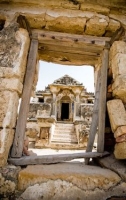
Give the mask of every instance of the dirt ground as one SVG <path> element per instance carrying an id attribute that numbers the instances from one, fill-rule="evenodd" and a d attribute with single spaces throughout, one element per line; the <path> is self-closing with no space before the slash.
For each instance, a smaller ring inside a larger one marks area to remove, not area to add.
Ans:
<path id="1" fill-rule="evenodd" d="M 86 151 L 81 149 L 82 150 L 64 150 L 50 149 L 45 148 L 47 149 L 41 149 L 29 148 L 29 151 L 33 151 L 32 152 L 37 154 L 38 155 L 55 155 L 62 154 L 66 154 L 81 153 Z M 75 159 L 69 162 L 83 162 L 84 164 L 84 159 L 82 158 L 78 159 Z M 91 162 L 91 159 L 90 160 Z"/>

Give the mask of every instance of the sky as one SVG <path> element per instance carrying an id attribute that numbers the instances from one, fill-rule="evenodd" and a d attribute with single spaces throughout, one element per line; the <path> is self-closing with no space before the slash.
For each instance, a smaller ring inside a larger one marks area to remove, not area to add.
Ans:
<path id="1" fill-rule="evenodd" d="M 44 90 L 46 85 L 53 83 L 54 81 L 54 80 L 58 79 L 63 76 L 67 74 L 68 75 L 75 79 L 84 85 L 88 92 L 94 92 L 94 68 L 90 66 L 84 65 L 86 66 L 74 66 L 68 65 L 70 66 L 65 65 L 61 65 L 47 62 L 41 61 L 40 60 L 39 76 L 38 83 L 36 89 L 37 90 Z"/>

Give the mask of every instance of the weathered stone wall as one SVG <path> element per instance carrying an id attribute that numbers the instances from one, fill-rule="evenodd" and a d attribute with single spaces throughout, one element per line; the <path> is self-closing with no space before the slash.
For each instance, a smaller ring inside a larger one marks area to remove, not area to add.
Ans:
<path id="1" fill-rule="evenodd" d="M 41 115 L 39 114 L 43 115 L 41 114 L 48 116 L 52 115 L 51 114 L 51 104 L 45 103 L 30 103 L 30 106 L 28 116 L 29 120 L 31 118 L 36 118 L 36 114 L 37 116 L 38 114 Z M 39 111 L 39 113 L 37 114 L 37 111 Z"/>
<path id="2" fill-rule="evenodd" d="M 83 0 L 48 0 L 38 1 L 34 0 L 30 1 L 23 0 L 21 4 L 17 4 L 14 0 L 8 1 L 1 1 L 9 4 L 4 5 L 4 3 L 0 5 L 0 19 L 6 20 L 5 25 L 7 27 L 0 32 L 0 103 L 1 107 L 0 112 L 0 166 L 5 165 L 7 160 L 9 150 L 13 140 L 14 131 L 16 121 L 18 102 L 22 92 L 23 82 L 29 45 L 29 40 L 27 32 L 22 29 L 18 29 L 17 25 L 7 26 L 15 20 L 19 13 L 26 16 L 30 24 L 31 28 L 37 28 L 62 32 L 102 36 L 112 36 L 113 34 L 121 25 L 126 28 L 126 11 L 122 9 L 125 5 L 124 2 L 98 0 L 97 2 L 102 2 L 97 5 L 96 1 L 92 0 L 93 3 L 88 3 Z M 22 191 L 21 199 L 52 199 L 95 199 L 99 200 L 108 198 L 114 195 L 126 195 L 125 165 L 124 167 L 117 165 L 121 172 L 124 170 L 124 174 L 111 172 L 116 171 L 113 164 L 116 161 L 110 160 L 106 163 L 110 163 L 112 171 L 90 166 L 86 167 L 76 163 L 68 163 L 34 167 L 35 166 L 30 166 L 26 169 L 21 170 L 18 177 L 18 189 Z M 115 147 L 115 156 L 119 159 L 126 159 L 126 145 L 125 136 L 126 132 L 125 115 L 125 109 L 124 105 L 126 102 L 125 94 L 126 90 L 125 83 L 126 82 L 125 77 L 126 47 L 125 42 L 120 41 L 114 43 L 110 51 L 110 58 L 109 75 L 111 78 L 111 84 L 108 88 L 108 92 L 112 98 L 111 93 L 114 98 L 122 99 L 108 101 L 108 109 L 112 130 L 117 143 Z M 15 173 L 10 176 L 10 181 L 6 174 L 9 174 L 8 170 L 12 172 L 10 169 L 4 168 L 0 173 L 0 198 L 4 196 L 5 194 L 9 196 L 14 193 L 17 185 L 17 180 L 13 182 Z M 97 67 L 101 67 L 101 63 L 99 60 Z"/>
<path id="3" fill-rule="evenodd" d="M 91 200 L 106 200 L 107 197 L 123 195 L 125 192 L 126 183 L 121 180 L 119 175 L 112 171 L 108 169 L 101 168 L 96 166 L 84 166 L 83 163 L 75 163 L 69 162 L 71 163 L 63 163 L 48 165 L 40 165 L 35 167 L 33 166 L 29 166 L 25 169 L 20 171 L 18 179 L 19 180 L 18 189 L 23 192 L 19 199 L 35 200 L 44 199 L 44 200 L 48 199 L 52 199 L 54 200 L 59 199 L 74 200 L 78 199 L 82 200 L 84 199 Z M 124 168 L 121 164 L 121 166 L 124 171 Z M 116 171 L 118 170 L 113 170 Z"/>
<path id="4" fill-rule="evenodd" d="M 112 131 L 116 140 L 116 143 L 114 151 L 115 157 L 118 159 L 125 159 L 126 157 L 126 113 L 125 108 L 122 101 L 119 99 L 115 99 L 107 102 L 107 106 L 110 120 Z"/>
<path id="5" fill-rule="evenodd" d="M 81 1 L 69 1 L 65 0 L 55 1 L 48 1 L 48 2 L 44 0 L 43 2 L 38 2 L 40 9 L 36 3 L 37 2 L 32 2 L 30 7 L 27 6 L 31 3 L 29 2 L 23 2 L 24 4 L 20 5 L 10 4 L 6 10 L 6 5 L 2 4 L 0 8 L 1 13 L 0 18 L 6 20 L 5 25 L 6 29 L 1 30 L 1 36 L 0 63 L 1 63 L 0 74 L 1 79 L 0 82 L 0 99 L 1 103 L 0 120 L 0 124 L 1 128 L 0 133 L 1 140 L 0 144 L 1 148 L 1 156 L 4 151 L 4 142 L 9 135 L 14 135 L 14 130 L 16 119 L 18 103 L 19 97 L 21 96 L 26 63 L 27 53 L 29 42 L 28 36 L 26 32 L 22 29 L 18 29 L 17 25 L 11 26 L 7 26 L 15 21 L 19 14 L 19 13 L 25 16 L 29 23 L 31 28 L 36 28 L 48 30 L 55 31 L 70 33 L 91 35 L 100 36 L 112 36 L 115 31 L 121 26 L 126 27 L 126 18 L 122 9 L 124 7 L 117 11 L 116 8 L 121 5 L 116 6 L 112 2 L 112 6 L 108 3 L 103 6 L 100 2 L 98 6 L 93 3 L 84 3 Z M 113 75 L 112 93 L 115 98 L 120 98 L 124 102 L 126 102 L 125 97 L 125 68 L 123 64 L 125 60 L 126 51 L 125 42 L 121 41 L 119 42 L 115 42 L 112 47 L 110 53 L 110 65 L 109 72 L 114 74 Z M 6 152 L 8 152 L 12 142 L 14 136 L 11 136 L 8 145 Z M 22 5 L 24 6 L 22 11 Z M 111 89 L 109 86 L 109 91 Z"/>
<path id="6" fill-rule="evenodd" d="M 22 12 L 21 5 L 16 6 L 12 5 L 9 6 L 7 13 L 7 18 L 9 22 L 8 16 L 12 16 L 12 12 L 15 15 L 19 12 L 26 16 L 30 24 L 31 28 L 36 28 L 41 29 L 41 28 L 49 30 L 64 32 L 80 34 L 86 33 L 85 34 L 101 36 L 111 36 L 120 26 L 120 20 L 123 25 L 126 25 L 125 18 L 121 12 L 121 9 L 120 12 L 120 17 L 118 17 L 119 9 L 117 14 L 115 11 L 113 15 L 112 7 L 108 6 L 99 5 L 83 2 L 85 3 L 77 1 L 77 4 L 73 1 L 64 0 L 56 1 L 48 1 L 44 0 L 43 2 L 37 2 L 40 5 L 39 9 L 37 4 L 36 6 L 36 2 L 32 3 L 30 2 L 31 3 L 30 7 L 27 7 L 28 1 L 27 3 L 23 5 L 23 10 Z M 6 11 L 5 9 L 4 11 L 5 5 L 1 5 L 1 9 L 3 14 L 6 16 Z"/>
<path id="7" fill-rule="evenodd" d="M 112 73 L 113 82 L 112 87 L 112 93 L 114 98 L 118 98 L 122 100 L 125 104 L 126 102 L 126 70 L 126 43 L 123 41 L 116 41 L 112 46 L 112 47 L 110 51 L 110 66 Z"/>
<path id="8" fill-rule="evenodd" d="M 29 142 L 33 142 L 37 140 L 36 139 L 40 132 L 40 128 L 38 124 L 37 125 L 36 121 L 28 121 L 26 127 L 26 136 L 28 136 L 29 140 Z"/>
<path id="9" fill-rule="evenodd" d="M 6 164 L 8 156 L 9 151 L 13 141 L 14 131 L 17 115 L 17 111 L 19 100 L 20 96 L 21 97 L 23 85 L 23 81 L 25 72 L 27 57 L 28 50 L 29 46 L 29 37 L 27 31 L 23 29 L 18 29 L 18 24 L 15 23 L 3 29 L 0 33 L 0 87 L 0 103 L 1 107 L 0 112 L 0 160 L 1 158 L 0 166 L 2 166 Z"/>
<path id="10" fill-rule="evenodd" d="M 126 149 L 125 138 L 126 131 L 125 130 L 125 124 L 126 117 L 125 119 L 126 112 L 125 108 L 126 98 L 126 85 L 125 87 L 126 81 L 126 71 L 125 67 L 126 63 L 126 43 L 123 41 L 115 41 L 110 49 L 109 58 L 108 78 L 107 95 L 107 108 L 109 116 L 109 119 L 107 115 L 106 118 L 105 139 L 105 148 L 113 150 L 112 146 L 113 146 L 116 141 L 117 145 L 116 143 L 115 148 L 114 152 L 117 159 L 125 159 L 126 157 L 126 152 L 125 154 Z M 95 67 L 95 74 L 94 72 L 95 78 L 95 85 L 96 85 L 98 74 L 98 72 L 101 67 L 102 61 L 100 56 L 98 63 Z M 114 134 L 117 132 L 120 132 L 120 134 Z M 120 135 L 121 139 L 117 137 Z M 121 129 L 121 131 L 119 127 L 123 127 Z"/>
<path id="11" fill-rule="evenodd" d="M 19 172 L 21 169 L 22 168 L 11 165 L 7 165 L 6 167 L 0 168 L 0 199 L 2 200 L 7 199 L 11 199 L 9 198 L 15 199 L 15 190 L 17 189 L 17 185 L 18 179 L 17 181 L 18 176 L 17 178 Z"/>
<path id="12" fill-rule="evenodd" d="M 110 99 L 107 103 L 108 112 L 112 131 L 114 135 L 116 142 L 114 153 L 116 158 L 119 159 L 126 159 L 126 112 L 125 108 L 126 98 L 126 43 L 123 41 L 118 41 L 114 42 L 110 50 L 109 67 L 109 75 L 108 73 L 110 83 L 108 87 L 108 92 Z"/>

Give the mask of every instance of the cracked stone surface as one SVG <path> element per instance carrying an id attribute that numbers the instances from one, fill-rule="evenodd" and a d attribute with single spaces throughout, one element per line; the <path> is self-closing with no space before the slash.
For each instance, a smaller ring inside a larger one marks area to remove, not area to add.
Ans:
<path id="1" fill-rule="evenodd" d="M 12 129 L 2 128 L 4 129 L 0 129 L 0 167 L 5 166 L 7 164 L 7 160 L 10 148 L 10 146 L 12 143 L 14 134 L 14 130 Z"/>
<path id="2" fill-rule="evenodd" d="M 117 19 L 117 14 L 116 13 L 114 17 L 110 18 L 109 14 L 110 10 L 110 6 L 109 8 L 105 6 L 96 4 L 94 5 L 90 3 L 78 3 L 78 1 L 74 0 L 69 1 L 67 0 L 51 1 L 51 0 L 48 2 L 44 0 L 40 3 L 40 1 L 36 3 L 37 2 L 32 3 L 27 2 L 28 5 L 30 5 L 28 8 L 27 4 L 23 5 L 23 12 L 20 4 L 18 4 L 18 8 L 16 5 L 9 5 L 9 7 L 7 13 L 6 12 L 6 5 L 2 4 L 0 9 L 5 17 L 7 14 L 7 20 L 6 24 L 11 22 L 11 21 L 8 16 L 11 16 L 13 12 L 14 15 L 18 12 L 22 13 L 27 19 L 29 23 L 31 28 L 36 28 L 48 30 L 62 31 L 68 33 L 73 33 L 93 35 L 102 36 L 112 36 L 115 31 L 120 27 L 120 21 L 123 23 L 121 19 L 119 18 L 120 20 Z M 86 31 L 84 31 L 85 29 L 85 24 L 86 26 Z M 125 21 L 125 17 L 124 15 L 124 19 Z"/>
<path id="3" fill-rule="evenodd" d="M 123 102 L 119 99 L 114 99 L 107 102 L 107 108 L 108 112 L 111 125 L 112 132 L 114 133 L 117 129 L 118 127 L 126 125 L 126 115 L 125 108 Z"/>
<path id="4" fill-rule="evenodd" d="M 55 199 L 84 199 L 84 197 L 88 200 L 95 199 L 99 200 L 104 199 L 110 195 L 122 195 L 124 190 L 126 192 L 126 183 L 121 182 L 121 178 L 114 172 L 108 169 L 104 169 L 99 167 L 93 166 L 87 166 L 82 163 L 59 163 L 61 164 L 41 165 L 29 166 L 19 172 L 18 183 L 18 190 L 24 191 L 19 199 L 21 198 L 25 200 Z"/>
<path id="5" fill-rule="evenodd" d="M 0 51 L 0 78 L 6 78 L 5 81 L 5 82 L 1 87 L 0 89 L 5 89 L 5 85 L 7 85 L 7 81 L 9 82 L 9 79 L 12 78 L 13 78 L 11 81 L 13 82 L 16 90 L 20 91 L 19 93 L 21 93 L 21 88 L 20 84 L 22 83 L 24 78 L 26 66 L 27 59 L 27 55 L 30 41 L 29 38 L 27 31 L 21 28 L 19 29 L 17 24 L 16 23 L 12 23 L 11 25 L 6 28 L 3 29 L 0 33 L 0 41 L 2 45 L 1 44 Z M 13 89 L 11 87 L 9 88 L 9 84 L 11 83 L 8 83 L 7 89 L 11 89 L 9 90 Z M 14 81 L 14 78 L 17 78 L 18 79 L 15 83 Z M 16 83 L 19 82 L 18 84 Z"/>
<path id="6" fill-rule="evenodd" d="M 119 186 L 117 186 L 113 189 L 108 191 L 101 190 L 98 188 L 95 189 L 90 191 L 88 190 L 85 191 L 81 189 L 69 182 L 58 179 L 59 180 L 54 181 L 50 180 L 46 182 L 39 185 L 40 184 L 36 184 L 33 186 L 28 187 L 18 200 L 42 200 L 40 199 L 49 200 L 84 200 L 82 199 L 89 200 L 96 200 L 94 199 L 101 200 L 106 200 L 106 198 L 107 198 L 114 195 L 118 195 L 118 193 L 122 194 L 125 192 L 125 188 L 126 184 L 124 183 Z"/>
<path id="7" fill-rule="evenodd" d="M 101 166 L 105 167 L 106 168 L 110 169 L 118 174 L 119 174 L 119 175 L 122 179 L 122 180 L 126 182 L 126 160 L 119 160 L 115 159 L 114 155 L 110 155 L 110 156 L 102 158 L 97 159 Z"/>
<path id="8" fill-rule="evenodd" d="M 17 177 L 19 170 L 20 172 L 20 167 L 16 167 L 12 165 L 6 165 L 5 167 L 1 168 L 0 169 L 0 198 L 1 200 L 6 199 L 6 200 L 8 199 L 7 196 L 10 197 L 13 193 L 14 195 L 15 191 L 17 183 Z"/>
<path id="9" fill-rule="evenodd" d="M 114 154 L 117 160 L 118 159 L 126 159 L 126 142 L 125 141 L 123 142 L 116 143 L 115 147 Z"/>

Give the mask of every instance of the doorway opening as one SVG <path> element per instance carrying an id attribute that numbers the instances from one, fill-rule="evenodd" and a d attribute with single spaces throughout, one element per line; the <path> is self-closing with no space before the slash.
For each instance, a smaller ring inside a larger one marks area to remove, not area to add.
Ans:
<path id="1" fill-rule="evenodd" d="M 62 103 L 61 114 L 61 120 L 64 120 L 62 121 L 67 120 L 69 119 L 69 103 Z"/>
<path id="2" fill-rule="evenodd" d="M 40 61 L 37 88 L 35 92 L 35 96 L 30 104 L 29 117 L 27 124 L 27 135 L 29 139 L 30 147 L 35 147 L 34 151 L 36 152 L 35 148 L 36 149 L 44 148 L 44 147 L 53 149 L 57 148 L 60 150 L 64 149 L 64 148 L 68 150 L 71 146 L 76 150 L 81 150 L 82 147 L 86 146 L 84 142 L 87 141 L 91 120 L 91 116 L 93 105 L 94 104 L 89 102 L 90 99 L 94 100 L 94 68 L 91 66 L 70 66 L 51 63 Z M 46 136 L 46 129 L 48 129 L 48 138 L 41 138 L 41 129 L 43 132 Z M 76 135 L 81 131 L 80 136 Z M 78 146 L 82 143 L 81 148 Z M 32 118 L 34 114 L 34 119 Z"/>
<path id="3" fill-rule="evenodd" d="M 45 124 L 49 126 L 53 125 L 50 123 L 56 123 L 57 109 L 57 99 L 62 99 L 59 97 L 62 97 L 62 90 L 60 94 L 58 90 L 59 88 L 57 87 L 52 87 L 51 89 L 53 96 L 52 94 L 52 99 L 51 99 L 46 95 L 46 97 L 50 103 L 51 105 L 47 104 L 47 101 L 43 101 L 46 103 L 46 105 L 41 105 L 41 107 L 38 103 L 39 109 L 38 108 L 37 113 L 36 117 L 38 121 L 39 119 L 39 129 L 44 126 L 45 126 Z M 86 93 L 86 88 L 81 88 L 83 87 L 81 83 L 75 80 L 74 83 L 74 88 L 71 88 L 72 87 L 70 83 L 72 82 L 66 80 L 65 83 L 68 83 L 69 85 L 72 90 L 72 92 L 68 91 L 68 87 L 61 88 L 59 89 L 66 89 L 65 93 L 64 95 L 68 94 L 69 97 L 70 95 L 70 99 L 73 100 L 74 104 L 74 121 L 80 122 L 80 121 L 84 119 L 84 120 L 89 119 L 89 117 L 87 118 L 85 114 L 85 105 L 83 106 L 81 106 L 87 97 L 88 96 L 84 94 L 83 99 L 80 99 L 80 94 L 81 96 L 82 90 Z M 94 66 L 95 62 L 86 62 L 88 61 L 81 62 L 71 62 L 71 59 L 65 59 L 67 58 L 63 56 L 63 60 L 61 57 L 59 61 L 56 56 L 56 58 L 55 62 L 60 63 L 57 61 L 65 62 L 69 64 L 70 65 L 73 63 L 81 65 L 85 63 L 88 64 L 86 63 L 90 64 L 93 63 Z M 75 127 L 73 131 L 72 126 L 70 128 L 70 133 L 74 133 L 73 132 L 75 129 Z M 47 87 L 45 93 L 47 94 L 48 93 L 47 90 L 50 89 L 47 85 Z M 48 61 L 51 61 L 49 54 L 47 54 L 48 58 L 49 58 Z M 76 142 L 75 139 L 74 137 L 72 141 Z M 55 85 L 55 82 L 53 82 L 53 86 Z M 59 85 L 61 83 L 59 79 Z M 85 137 L 85 133 L 84 135 L 82 130 L 82 133 Z M 78 54 L 76 51 L 77 56 L 78 58 Z M 42 57 L 38 57 L 41 59 L 42 59 Z M 85 77 L 87 77 L 87 74 L 85 73 L 86 76 Z M 51 129 L 51 131 L 53 130 L 54 132 L 54 129 Z M 78 71 L 79 71 L 78 69 L 77 73 L 78 75 Z M 42 107 L 42 109 L 39 108 Z M 71 139 L 72 138 L 67 138 L 70 139 Z M 79 141 L 78 144 L 80 144 Z M 39 49 L 40 51 L 40 46 Z M 91 57 L 93 56 L 88 56 Z M 34 66 L 35 68 L 35 63 Z M 86 109 L 89 110 L 91 109 Z M 90 111 L 89 114 L 91 113 Z M 77 125 L 79 124 L 74 124 Z M 72 57 L 74 57 L 73 55 Z M 45 58 L 44 60 L 46 60 Z M 76 59 L 74 60 L 76 61 Z M 84 74 L 82 75 L 84 76 Z M 76 86 L 77 84 L 77 88 Z M 57 94 L 58 92 L 58 96 Z M 78 127 L 80 127 L 79 125 Z M 39 135 L 38 133 L 37 135 Z M 72 140 L 68 140 L 70 141 Z M 69 62 L 66 62 L 67 61 Z M 56 74 L 56 71 L 55 72 Z M 81 72 L 82 74 L 82 71 Z M 33 76 L 33 73 L 32 74 Z M 52 73 L 51 74 L 52 76 Z M 72 106 L 71 107 L 72 109 Z M 72 115 L 72 112 L 71 113 Z M 46 122 L 48 123 L 45 123 Z"/>

